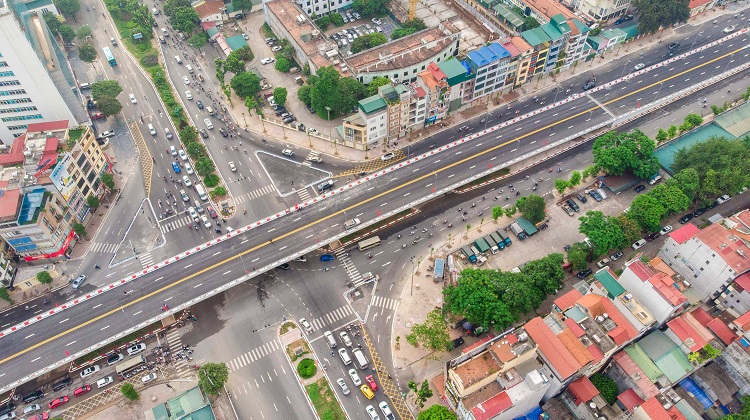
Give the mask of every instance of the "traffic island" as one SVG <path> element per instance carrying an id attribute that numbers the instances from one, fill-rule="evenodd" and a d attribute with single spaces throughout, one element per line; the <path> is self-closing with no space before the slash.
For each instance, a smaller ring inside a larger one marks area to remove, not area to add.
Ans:
<path id="1" fill-rule="evenodd" d="M 317 419 L 346 420 L 347 418 L 338 397 L 332 389 L 329 381 L 324 372 L 323 364 L 319 361 L 296 323 L 288 321 L 280 326 L 278 332 L 280 340 L 285 349 L 285 354 L 299 383 L 304 390 L 306 399 Z"/>

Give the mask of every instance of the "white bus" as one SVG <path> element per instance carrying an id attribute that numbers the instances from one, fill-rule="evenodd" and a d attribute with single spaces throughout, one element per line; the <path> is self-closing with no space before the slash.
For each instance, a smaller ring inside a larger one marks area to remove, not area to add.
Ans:
<path id="1" fill-rule="evenodd" d="M 374 237 L 369 238 L 359 242 L 358 245 L 358 249 L 361 251 L 371 248 L 380 244 L 381 242 L 379 237 L 378 236 L 374 236 Z"/>

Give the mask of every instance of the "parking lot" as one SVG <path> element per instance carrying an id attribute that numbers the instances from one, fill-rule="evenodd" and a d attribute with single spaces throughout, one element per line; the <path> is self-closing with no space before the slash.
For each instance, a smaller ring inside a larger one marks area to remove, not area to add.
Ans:
<path id="1" fill-rule="evenodd" d="M 349 50 L 353 41 L 361 36 L 378 32 L 383 34 L 389 41 L 391 32 L 398 27 L 389 17 L 368 19 L 362 18 L 351 21 L 350 22 L 348 16 L 352 16 L 350 12 L 342 12 L 342 16 L 345 16 L 345 21 L 348 21 L 343 26 L 330 29 L 326 32 L 326 36 L 336 43 L 342 55 L 347 56 L 353 55 Z"/>

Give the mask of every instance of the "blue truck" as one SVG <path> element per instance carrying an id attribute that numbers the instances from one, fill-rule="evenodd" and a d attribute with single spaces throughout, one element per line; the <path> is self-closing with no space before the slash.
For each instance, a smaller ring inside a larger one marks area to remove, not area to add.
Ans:
<path id="1" fill-rule="evenodd" d="M 496 243 L 498 248 L 502 251 L 505 247 L 505 241 L 500 236 L 497 232 L 493 232 L 488 236 Z"/>
<path id="2" fill-rule="evenodd" d="M 505 235 L 502 231 L 498 230 L 496 232 L 500 237 L 500 238 L 504 240 L 505 244 L 506 248 L 507 247 L 511 246 L 512 242 L 511 238 L 507 235 Z"/>
<path id="3" fill-rule="evenodd" d="M 477 259 L 477 258 L 473 251 L 468 247 L 470 246 L 463 246 L 461 249 L 462 252 L 466 257 L 470 263 L 476 263 Z"/>

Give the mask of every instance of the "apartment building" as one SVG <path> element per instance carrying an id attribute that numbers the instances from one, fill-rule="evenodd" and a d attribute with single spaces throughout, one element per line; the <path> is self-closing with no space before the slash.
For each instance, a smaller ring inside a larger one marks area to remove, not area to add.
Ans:
<path id="1" fill-rule="evenodd" d="M 351 7 L 352 3 L 352 0 L 297 0 L 297 5 L 306 13 L 308 17 L 317 16 L 325 16 L 342 10 L 340 9 Z"/>
<path id="2" fill-rule="evenodd" d="M 575 0 L 575 10 L 584 14 L 593 21 L 606 21 L 627 14 L 627 11 L 630 6 L 630 0 Z"/>
<path id="3" fill-rule="evenodd" d="M 447 98 L 448 104 L 448 111 L 454 111 L 459 109 L 465 104 L 470 103 L 473 95 L 475 74 L 471 72 L 471 68 L 466 65 L 455 57 L 449 59 L 437 64 L 438 67 L 445 76 L 448 87 L 443 98 Z"/>
<path id="4" fill-rule="evenodd" d="M 714 301 L 718 309 L 727 311 L 734 316 L 738 317 L 750 310 L 750 273 L 745 273 L 734 280 Z"/>
<path id="5" fill-rule="evenodd" d="M 332 65 L 345 76 L 348 75 L 346 68 L 342 68 L 334 44 L 325 40 L 320 31 L 305 15 L 298 5 L 290 0 L 273 0 L 263 2 L 263 10 L 266 22 L 274 33 L 281 39 L 286 39 L 294 49 L 294 59 L 301 66 L 309 65 L 311 74 L 316 74 L 317 69 Z M 328 56 L 323 55 L 330 52 L 334 52 Z"/>
<path id="6" fill-rule="evenodd" d="M 474 80 L 474 89 L 471 100 L 476 100 L 485 96 L 502 90 L 506 83 L 508 70 L 508 65 L 512 57 L 510 52 L 498 43 L 493 42 L 467 53 L 466 61 L 475 75 Z"/>
<path id="7" fill-rule="evenodd" d="M 658 257 L 652 260 L 648 265 L 640 260 L 640 253 L 624 264 L 623 271 L 619 278 L 619 283 L 627 290 L 629 295 L 643 304 L 654 317 L 658 325 L 662 324 L 687 309 L 689 305 L 687 298 L 683 293 L 687 288 L 682 278 Z"/>
<path id="8" fill-rule="evenodd" d="M 53 2 L 29 3 L 17 0 L 6 2 L 0 2 L 0 143 L 11 144 L 13 139 L 24 134 L 29 124 L 50 121 L 65 120 L 80 124 L 89 120 L 75 79 L 67 61 L 67 54 L 58 45 L 56 40 L 50 33 L 42 16 L 46 12 L 58 14 Z"/>

